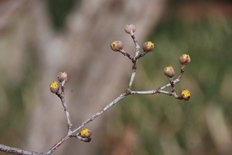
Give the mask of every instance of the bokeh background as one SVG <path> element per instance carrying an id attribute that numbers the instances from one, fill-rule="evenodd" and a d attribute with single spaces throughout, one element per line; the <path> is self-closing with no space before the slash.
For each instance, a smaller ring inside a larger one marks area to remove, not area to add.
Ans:
<path id="1" fill-rule="evenodd" d="M 0 7 L 0 143 L 33 151 L 46 151 L 65 134 L 67 126 L 61 104 L 58 98 L 49 92 L 49 83 L 56 79 L 57 72 L 66 71 L 69 77 L 66 87 L 66 97 L 74 127 L 76 126 L 106 105 L 126 89 L 131 71 L 131 64 L 126 58 L 117 53 L 111 52 L 109 45 L 113 40 L 122 40 L 126 50 L 133 55 L 134 49 L 133 42 L 123 29 L 128 22 L 136 25 L 137 29 L 135 34 L 140 44 L 147 40 L 155 42 L 155 50 L 144 57 L 139 61 L 136 79 L 133 86 L 133 90 L 146 90 L 155 89 L 166 84 L 168 81 L 163 74 L 163 68 L 172 64 L 177 74 L 180 70 L 179 57 L 183 52 L 189 54 L 192 60 L 186 69 L 181 81 L 176 87 L 177 92 L 185 88 L 191 91 L 191 99 L 187 102 L 163 95 L 129 96 L 86 127 L 93 131 L 93 140 L 89 143 L 83 143 L 76 139 L 70 139 L 53 154 L 112 155 L 227 155 L 232 155 L 232 94 L 231 90 L 232 84 L 232 54 L 232 0 L 147 0 L 143 1 L 135 0 L 124 1 L 120 0 L 79 1 L 71 0 L 23 0 L 19 1 L 9 0 L 0 0 Z"/>

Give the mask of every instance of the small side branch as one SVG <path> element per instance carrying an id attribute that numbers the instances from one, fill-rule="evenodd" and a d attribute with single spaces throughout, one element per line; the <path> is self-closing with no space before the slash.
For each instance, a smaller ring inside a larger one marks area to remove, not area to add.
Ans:
<path id="1" fill-rule="evenodd" d="M 66 135 L 60 140 L 52 147 L 49 149 L 50 150 L 46 152 L 45 155 L 50 155 L 51 154 L 60 146 L 71 137 L 71 134 L 69 133 Z"/>
<path id="2" fill-rule="evenodd" d="M 63 106 L 66 118 L 68 125 L 68 131 L 70 132 L 72 128 L 72 125 L 70 116 L 67 106 L 66 102 L 64 97 L 62 97 L 61 99 L 60 97 Z"/>
<path id="3" fill-rule="evenodd" d="M 65 100 L 65 83 L 67 79 L 67 73 L 65 72 L 59 72 L 59 73 L 57 77 L 60 82 L 61 91 L 58 91 L 56 94 L 60 99 L 64 110 L 68 126 L 68 132 L 71 133 L 72 127 L 72 125 L 70 115 L 68 109 L 67 104 Z"/>
<path id="4" fill-rule="evenodd" d="M 126 97 L 127 94 L 125 93 L 123 93 L 121 94 L 106 106 L 100 111 L 93 115 L 82 123 L 80 126 L 73 130 L 73 133 L 75 133 L 83 127 L 89 123 L 94 120 L 101 115 L 106 111 L 112 107 L 114 105 L 121 100 Z"/>

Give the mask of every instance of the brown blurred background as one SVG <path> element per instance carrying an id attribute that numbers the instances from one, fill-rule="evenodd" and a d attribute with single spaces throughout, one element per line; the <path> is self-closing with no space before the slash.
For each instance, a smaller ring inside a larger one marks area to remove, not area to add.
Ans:
<path id="1" fill-rule="evenodd" d="M 71 118 L 75 127 L 106 105 L 126 89 L 131 71 L 131 63 L 120 54 L 111 52 L 109 45 L 113 40 L 121 40 L 126 50 L 133 54 L 134 48 L 132 40 L 123 30 L 126 23 L 132 23 L 136 25 L 137 30 L 135 34 L 140 44 L 147 40 L 153 41 L 156 46 L 154 51 L 140 60 L 133 90 L 149 90 L 164 85 L 168 82 L 163 73 L 163 68 L 168 65 L 172 65 L 178 73 L 181 68 L 178 59 L 183 52 L 191 55 L 192 61 L 186 70 L 181 82 L 176 86 L 177 91 L 187 87 L 191 92 L 191 98 L 189 102 L 177 100 L 171 97 L 162 95 L 144 96 L 129 96 L 86 127 L 93 131 L 93 140 L 89 143 L 83 143 L 76 139 L 70 139 L 53 154 L 110 155 L 228 155 L 232 154 L 232 97 L 231 93 L 232 65 L 232 1 L 202 0 L 127 0 L 100 0 L 96 1 L 86 0 L 45 0 L 0 0 L 0 123 L 0 143 L 12 146 L 35 151 L 46 151 L 60 139 L 65 134 L 67 127 L 63 110 L 59 100 L 55 95 L 51 94 L 48 87 L 50 82 L 56 80 L 56 76 L 59 71 L 65 71 L 69 74 L 66 86 L 66 99 L 71 114 Z"/>

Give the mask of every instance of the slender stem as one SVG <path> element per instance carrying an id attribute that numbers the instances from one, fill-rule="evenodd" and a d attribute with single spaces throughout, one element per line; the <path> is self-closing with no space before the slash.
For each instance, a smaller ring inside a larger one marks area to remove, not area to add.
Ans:
<path id="1" fill-rule="evenodd" d="M 133 59 L 129 53 L 128 53 L 123 49 L 119 51 L 124 55 L 125 56 L 127 56 L 130 60 L 134 60 Z"/>
<path id="2" fill-rule="evenodd" d="M 50 155 L 51 154 L 61 145 L 71 137 L 71 134 L 68 134 L 66 135 L 59 141 L 51 148 L 50 147 L 49 151 L 46 152 L 46 155 Z"/>
<path id="3" fill-rule="evenodd" d="M 172 88 L 171 92 L 175 92 L 175 84 L 173 83 L 173 79 L 172 78 L 168 78 Z"/>
<path id="4" fill-rule="evenodd" d="M 171 84 L 169 83 L 165 85 L 159 88 L 154 90 L 142 91 L 131 91 L 131 94 L 134 95 L 152 95 L 158 93 L 162 93 L 163 92 L 163 94 L 168 94 L 161 90 L 167 89 L 165 88 L 171 87 Z M 180 78 L 179 80 L 178 78 L 174 80 L 173 83 L 176 84 L 180 82 Z M 170 91 L 169 94 L 167 95 L 170 95 Z"/>
<path id="5" fill-rule="evenodd" d="M 70 134 L 72 127 L 72 125 L 70 116 L 67 105 L 65 99 L 65 85 L 64 87 L 66 80 L 64 80 L 61 84 L 61 89 L 62 87 L 61 91 L 62 97 L 61 99 L 62 103 L 65 113 L 66 119 L 67 119 L 68 127 L 68 131 Z"/>
<path id="6" fill-rule="evenodd" d="M 131 90 L 132 85 L 134 81 L 136 74 L 137 64 L 136 66 L 137 61 L 134 61 L 133 64 L 132 68 L 132 72 L 129 83 L 128 88 L 128 90 Z"/>
<path id="7" fill-rule="evenodd" d="M 60 98 L 63 106 L 64 110 L 68 125 L 68 131 L 71 132 L 72 126 L 70 115 L 68 110 L 66 102 L 64 96 L 63 96 Z"/>
<path id="8" fill-rule="evenodd" d="M 68 131 L 70 134 L 72 127 L 72 125 L 70 115 L 68 110 L 67 103 L 66 104 L 64 93 L 65 95 L 65 86 L 64 86 L 66 81 L 64 80 L 65 81 L 61 82 L 61 92 L 59 93 L 58 91 L 57 95 L 60 99 L 65 113 L 66 118 L 68 125 Z"/>
<path id="9" fill-rule="evenodd" d="M 12 147 L 11 147 L 4 145 L 0 144 L 0 151 L 7 152 L 5 153 L 10 153 L 20 155 L 44 155 L 44 153 L 37 152 L 24 150 L 18 148 Z"/>
<path id="10" fill-rule="evenodd" d="M 126 97 L 127 94 L 125 93 L 123 93 L 121 94 L 106 106 L 100 111 L 93 115 L 82 123 L 80 126 L 73 130 L 73 133 L 77 133 L 76 132 L 87 124 L 94 120 L 101 115 L 106 111 L 112 107 L 114 105 L 121 100 Z"/>
<path id="11" fill-rule="evenodd" d="M 138 60 L 138 56 L 140 51 L 138 50 L 140 50 L 140 46 L 138 44 L 136 39 L 135 38 L 133 31 L 131 29 L 130 33 L 131 37 L 132 38 L 135 45 L 136 50 L 134 58 L 132 60 L 133 65 L 132 68 L 132 73 L 130 79 L 130 81 L 128 87 L 128 91 L 130 91 L 136 75 L 137 64 Z"/>
<path id="12" fill-rule="evenodd" d="M 132 30 L 130 32 L 131 38 L 132 38 L 135 45 L 136 51 L 135 56 L 136 58 L 139 54 L 139 52 L 140 46 L 138 44 L 136 39 Z"/>
<path id="13" fill-rule="evenodd" d="M 186 65 L 182 65 L 180 73 L 178 77 L 178 79 L 181 79 L 182 75 L 183 76 L 185 69 Z"/>

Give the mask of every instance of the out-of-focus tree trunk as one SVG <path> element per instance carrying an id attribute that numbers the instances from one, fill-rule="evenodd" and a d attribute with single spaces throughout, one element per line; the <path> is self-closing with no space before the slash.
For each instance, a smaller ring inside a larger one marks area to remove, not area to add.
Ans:
<path id="1" fill-rule="evenodd" d="M 131 37 L 124 32 L 124 26 L 128 23 L 136 24 L 137 30 L 135 34 L 141 45 L 150 31 L 159 20 L 166 4 L 164 0 L 130 0 L 126 1 L 120 0 L 100 0 L 96 1 L 84 0 L 79 3 L 68 17 L 66 23 L 66 30 L 62 33 L 58 33 L 54 32 L 49 21 L 45 3 L 40 0 L 26 1 L 26 12 L 23 18 L 27 25 L 24 31 L 29 44 L 32 44 L 36 48 L 40 63 L 39 76 L 36 88 L 32 91 L 27 99 L 29 122 L 26 148 L 35 151 L 46 151 L 66 133 L 67 127 L 64 113 L 59 99 L 54 95 L 49 92 L 48 86 L 51 81 L 56 80 L 56 76 L 59 71 L 66 71 L 68 74 L 68 80 L 66 86 L 66 99 L 71 115 L 71 119 L 75 127 L 90 116 L 98 111 L 116 97 L 120 93 L 126 89 L 126 81 L 127 77 L 130 73 L 131 65 L 129 61 L 119 53 L 112 52 L 109 46 L 112 41 L 117 40 L 122 40 L 126 50 L 133 54 L 134 50 L 134 46 Z M 105 117 L 104 115 L 87 126 L 93 131 L 93 141 L 89 144 L 83 143 L 75 139 L 70 140 L 63 146 L 59 148 L 55 154 L 89 154 L 93 154 L 101 138 L 101 127 Z M 113 110 L 108 110 L 108 114 L 113 113 Z"/>

